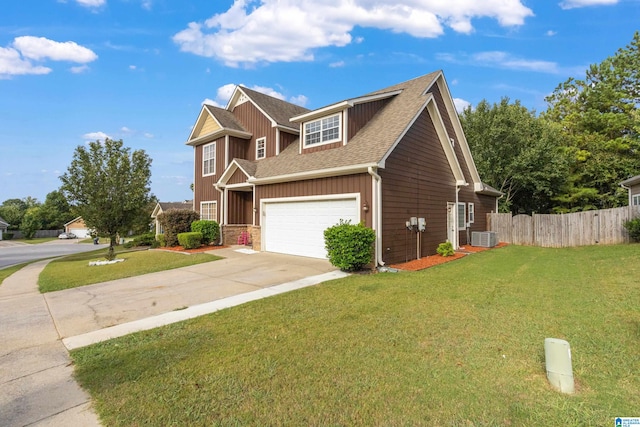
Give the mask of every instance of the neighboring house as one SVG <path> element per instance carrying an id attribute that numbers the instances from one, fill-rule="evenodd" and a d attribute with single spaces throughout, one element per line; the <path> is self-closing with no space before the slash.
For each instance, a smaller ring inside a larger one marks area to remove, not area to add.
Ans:
<path id="1" fill-rule="evenodd" d="M 79 238 L 85 238 L 90 237 L 90 232 L 81 216 L 80 216 L 64 224 L 64 228 L 66 233 L 71 233 L 75 234 Z"/>
<path id="2" fill-rule="evenodd" d="M 155 228 L 155 232 L 156 236 L 164 233 L 162 227 L 157 218 L 160 214 L 167 211 L 171 209 L 186 209 L 193 210 L 193 200 L 187 200 L 183 202 L 158 202 L 155 207 L 150 217 L 154 220 Z"/>
<path id="3" fill-rule="evenodd" d="M 629 200 L 629 206 L 636 206 L 640 211 L 640 174 L 630 178 L 620 183 L 622 187 L 628 190 Z"/>
<path id="4" fill-rule="evenodd" d="M 323 107 L 312 111 L 240 86 L 236 87 L 226 108 L 203 105 L 186 145 L 194 146 L 195 169 L 194 186 L 194 209 L 200 212 L 201 218 L 216 220 L 222 225 L 223 243 L 234 244 L 240 232 L 248 230 L 255 250 L 325 258 L 323 230 L 341 221 L 362 222 L 376 232 L 375 259 L 377 264 L 396 263 L 434 254 L 439 243 L 450 241 L 456 247 L 467 242 L 470 231 L 486 231 L 486 213 L 497 211 L 497 198 L 502 194 L 481 182 L 443 74 L 439 71 L 380 90 Z M 426 228 L 423 233 L 411 224 L 425 218 Z"/>
<path id="5" fill-rule="evenodd" d="M 2 234 L 7 232 L 7 230 L 9 225 L 1 216 L 0 218 L 0 240 L 3 240 Z"/>

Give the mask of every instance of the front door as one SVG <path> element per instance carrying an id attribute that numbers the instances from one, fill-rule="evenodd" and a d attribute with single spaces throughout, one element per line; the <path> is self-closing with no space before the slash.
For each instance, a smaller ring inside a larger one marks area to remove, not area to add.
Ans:
<path id="1" fill-rule="evenodd" d="M 454 248 L 458 248 L 457 239 L 457 229 L 456 225 L 457 217 L 457 213 L 455 207 L 456 207 L 455 203 L 449 202 L 447 204 L 447 241 L 451 242 Z"/>

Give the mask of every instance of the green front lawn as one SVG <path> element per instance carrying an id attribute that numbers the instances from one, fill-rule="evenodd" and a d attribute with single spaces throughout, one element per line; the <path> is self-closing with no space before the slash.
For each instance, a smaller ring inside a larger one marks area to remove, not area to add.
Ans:
<path id="1" fill-rule="evenodd" d="M 49 263 L 39 276 L 39 287 L 41 293 L 66 289 L 113 280 L 182 267 L 207 262 L 218 260 L 220 257 L 204 253 L 186 255 L 182 253 L 144 250 L 140 251 L 128 251 L 117 248 L 117 258 L 125 259 L 125 261 L 110 265 L 96 266 L 89 266 L 90 261 L 104 260 L 107 249 L 100 249 L 95 251 L 67 256 Z"/>
<path id="2" fill-rule="evenodd" d="M 0 269 L 0 286 L 4 280 L 5 279 L 25 266 L 29 264 L 30 263 L 21 263 L 23 264 L 19 264 L 7 267 Z"/>
<path id="3" fill-rule="evenodd" d="M 640 416 L 640 262 L 640 245 L 554 249 L 512 246 L 476 254 L 417 273 L 358 275 L 239 306 L 196 319 L 90 346 L 72 352 L 78 380 L 92 395 L 102 422 L 110 426 L 151 425 L 296 425 L 559 426 L 613 425 L 615 416 Z M 546 380 L 543 343 L 546 337 L 563 338 L 571 343 L 577 394 L 569 396 L 553 391 Z"/>

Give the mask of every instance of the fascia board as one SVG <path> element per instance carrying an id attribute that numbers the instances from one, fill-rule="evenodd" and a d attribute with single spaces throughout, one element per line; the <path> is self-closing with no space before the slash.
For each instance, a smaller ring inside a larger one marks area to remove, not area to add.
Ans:
<path id="1" fill-rule="evenodd" d="M 240 131 L 230 129 L 222 128 L 215 132 L 196 138 L 196 139 L 185 142 L 186 145 L 193 146 L 201 145 L 201 144 L 215 140 L 223 136 L 228 135 L 237 137 L 245 139 L 249 139 L 252 137 L 252 133 Z"/>
<path id="2" fill-rule="evenodd" d="M 235 159 L 234 159 L 223 173 L 219 179 L 216 184 L 221 187 L 225 187 L 227 182 L 235 172 L 238 169 L 242 171 L 247 177 L 249 179 L 254 178 L 246 172 L 237 162 Z"/>
<path id="3" fill-rule="evenodd" d="M 331 114 L 336 113 L 342 111 L 350 106 L 349 101 L 344 101 L 316 110 L 315 110 L 299 115 L 290 118 L 290 122 L 301 122 L 311 120 Z"/>
<path id="4" fill-rule="evenodd" d="M 189 135 L 188 140 L 189 141 L 191 141 L 194 137 L 194 135 L 196 131 L 201 120 L 205 120 L 203 118 L 203 116 L 206 111 L 206 114 L 210 115 L 209 111 L 208 111 L 204 105 L 203 105 L 194 125 Z"/>
<path id="5" fill-rule="evenodd" d="M 249 178 L 247 182 L 257 185 L 297 181 L 310 179 L 330 177 L 347 175 L 366 172 L 369 167 L 377 167 L 378 163 L 369 163 L 367 164 L 351 165 L 349 166 L 316 170 L 283 175 L 261 178 Z"/>
<path id="6" fill-rule="evenodd" d="M 259 106 L 247 93 L 242 90 L 242 86 L 236 86 L 234 93 L 230 99 L 226 109 L 229 111 L 232 111 L 232 108 L 235 107 L 235 102 L 237 102 L 237 98 L 239 97 L 238 93 L 244 95 L 271 123 L 271 127 L 275 127 L 279 124 Z"/>
<path id="7" fill-rule="evenodd" d="M 449 135 L 448 135 L 441 115 L 438 109 L 434 98 L 431 95 L 430 100 L 427 106 L 428 111 L 437 133 L 442 147 L 449 163 L 450 167 L 458 185 L 465 185 L 466 183 L 463 172 L 451 143 Z"/>

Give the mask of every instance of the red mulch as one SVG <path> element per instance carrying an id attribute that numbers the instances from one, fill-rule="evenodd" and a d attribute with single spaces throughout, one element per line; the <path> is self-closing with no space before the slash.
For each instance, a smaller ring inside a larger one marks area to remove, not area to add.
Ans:
<path id="1" fill-rule="evenodd" d="M 157 250 L 161 250 L 181 252 L 188 253 L 200 253 L 219 249 L 228 248 L 228 246 L 203 245 L 201 247 L 193 249 L 184 249 L 182 246 L 166 247 L 157 248 Z"/>
<path id="2" fill-rule="evenodd" d="M 390 267 L 409 271 L 416 271 L 428 268 L 437 265 L 459 259 L 469 254 L 507 246 L 507 243 L 501 242 L 493 248 L 489 248 L 468 246 L 464 246 L 452 256 L 446 257 L 437 254 L 424 257 L 419 260 L 413 260 L 406 263 L 390 265 Z"/>

